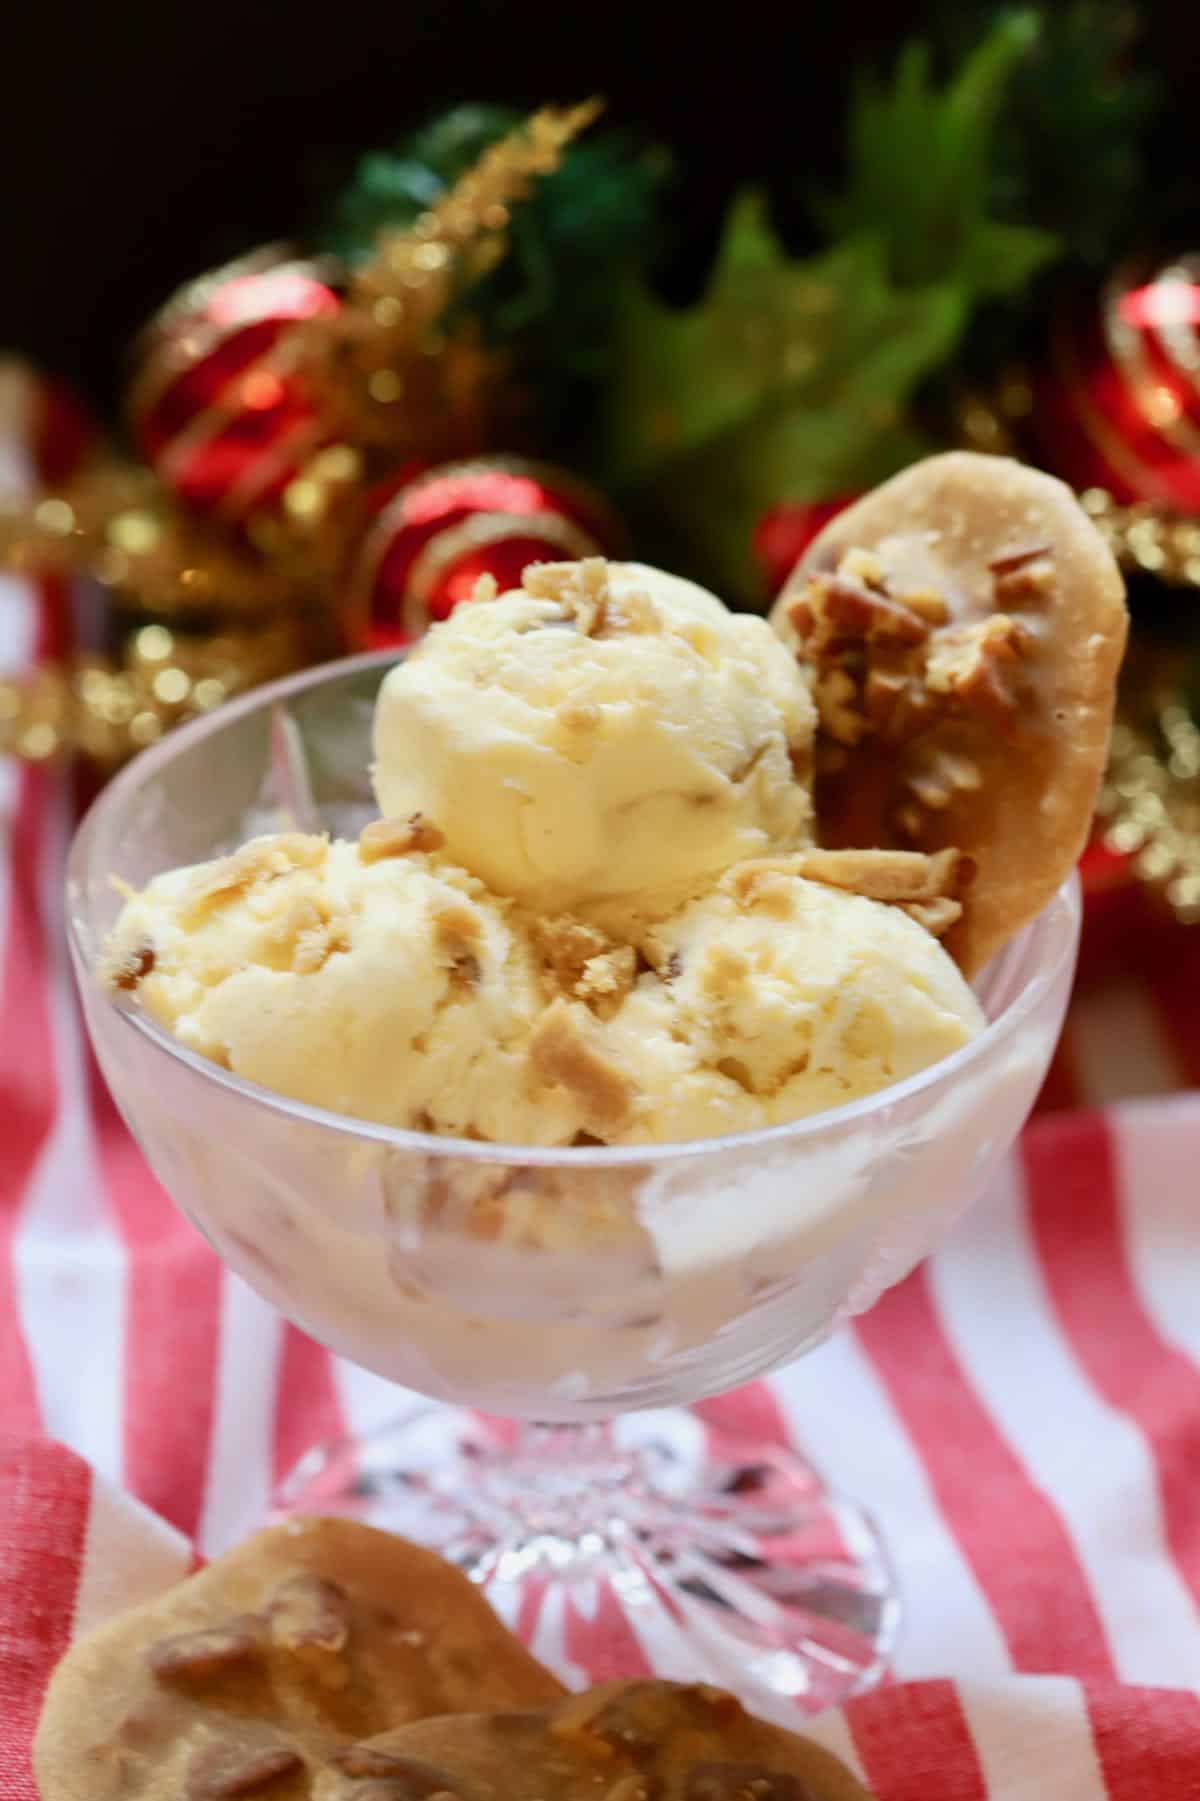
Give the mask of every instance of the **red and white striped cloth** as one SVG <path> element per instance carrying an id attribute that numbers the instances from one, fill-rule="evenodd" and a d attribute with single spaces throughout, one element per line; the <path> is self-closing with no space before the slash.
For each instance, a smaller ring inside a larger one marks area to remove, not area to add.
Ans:
<path id="1" fill-rule="evenodd" d="M 1043 1113 L 996 1185 L 937 1255 L 850 1329 L 776 1378 L 706 1404 L 706 1419 L 799 1445 L 836 1484 L 871 1502 L 887 1533 L 908 1607 L 894 1681 L 813 1727 L 887 1801 L 1193 1801 L 1200 1796 L 1200 1309 L 1196 1297 L 1200 1095 L 1181 1094 L 1089 1112 Z M 344 1428 L 370 1428 L 395 1413 L 396 1393 L 378 1379 L 332 1359 L 225 1271 L 151 1178 L 93 1068 L 71 992 L 62 933 L 61 865 L 77 805 L 70 781 L 43 769 L 0 768 L 0 1431 L 0 1801 L 34 1801 L 28 1747 L 47 1673 L 73 1635 L 185 1573 L 196 1553 L 216 1553 L 260 1522 L 272 1484 L 307 1446 Z M 1200 932 L 1107 992 L 1092 988 L 1075 1011 L 1048 1098 L 1112 1100 L 1121 1088 L 1174 1087 L 1199 1074 Z M 0 665 L 56 646 L 70 629 L 71 595 L 0 584 Z M 544 1621 L 535 1649 L 579 1675 L 612 1659 L 602 1621 Z"/>

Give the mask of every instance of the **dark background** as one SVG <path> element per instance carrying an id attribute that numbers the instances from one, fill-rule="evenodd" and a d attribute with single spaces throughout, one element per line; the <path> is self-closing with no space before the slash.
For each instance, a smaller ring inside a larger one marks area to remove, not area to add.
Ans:
<path id="1" fill-rule="evenodd" d="M 739 0 L 701 16 L 698 5 L 575 3 L 327 0 L 328 24 L 319 26 L 279 0 L 159 0 L 13 0 L 0 53 L 1 345 L 25 351 L 110 403 L 118 385 L 120 352 L 137 324 L 177 282 L 256 242 L 283 235 L 304 212 L 316 149 L 351 150 L 391 140 L 440 105 L 476 96 L 529 104 L 604 92 L 613 118 L 638 125 L 675 147 L 680 165 L 681 280 L 699 263 L 727 192 L 741 179 L 769 174 L 783 208 L 836 163 L 849 68 L 920 26 L 923 9 L 910 3 L 768 4 Z M 1179 155 L 1195 166 L 1194 126 L 1200 67 L 1200 5 L 1144 6 L 1142 46 L 1167 79 Z"/>

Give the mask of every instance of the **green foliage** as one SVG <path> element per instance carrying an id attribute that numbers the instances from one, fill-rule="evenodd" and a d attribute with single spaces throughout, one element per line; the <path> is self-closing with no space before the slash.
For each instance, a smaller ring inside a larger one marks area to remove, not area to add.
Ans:
<path id="1" fill-rule="evenodd" d="M 1033 10 L 1001 13 L 944 87 L 935 81 L 932 46 L 923 39 L 905 44 L 888 80 L 864 70 L 855 79 L 846 130 L 847 170 L 845 191 L 816 204 L 820 219 L 832 241 L 871 233 L 881 245 L 891 279 L 901 288 L 947 283 L 958 286 L 964 305 L 1020 290 L 1060 248 L 1055 235 L 1039 227 L 992 218 L 994 147 L 1001 113 L 1017 69 L 1038 43 L 1039 21 Z"/>
<path id="2" fill-rule="evenodd" d="M 687 311 L 666 307 L 639 282 L 630 284 L 620 315 L 607 429 L 610 477 L 638 498 L 641 510 L 675 558 L 705 576 L 728 598 L 752 601 L 758 596 L 749 547 L 753 527 L 765 507 L 779 500 L 801 500 L 868 485 L 919 454 L 921 445 L 905 422 L 905 409 L 917 384 L 951 354 L 964 324 L 963 288 L 952 281 L 898 289 L 879 238 L 863 234 L 805 261 L 790 260 L 770 226 L 761 195 L 747 191 L 732 207 L 703 300 Z"/>
<path id="3" fill-rule="evenodd" d="M 999 217 L 1046 229 L 1059 237 L 1065 257 L 1083 267 L 1103 272 L 1151 227 L 1155 196 L 1147 181 L 1144 141 L 1162 90 L 1156 75 L 1130 64 L 1137 13 L 1123 0 L 1069 0 L 1037 8 L 1037 37 L 1014 70 L 996 127 L 988 177 L 992 207 Z M 935 33 L 947 56 L 956 60 L 995 18 L 994 0 L 943 0 Z"/>
<path id="4" fill-rule="evenodd" d="M 589 428 L 596 386 L 606 370 L 616 299 L 623 273 L 660 248 L 664 230 L 658 203 L 670 163 L 663 153 L 646 151 L 629 133 L 613 130 L 594 132 L 569 148 L 559 169 L 539 182 L 511 219 L 508 254 L 487 279 L 472 289 L 468 304 L 488 344 L 511 352 L 516 380 L 525 391 L 531 426 L 557 450 L 571 450 Z M 366 254 L 381 229 L 407 225 L 477 159 L 485 148 L 521 121 L 522 113 L 496 105 L 457 107 L 391 151 L 368 153 L 336 202 L 321 234 L 321 245 L 352 264 Z"/>

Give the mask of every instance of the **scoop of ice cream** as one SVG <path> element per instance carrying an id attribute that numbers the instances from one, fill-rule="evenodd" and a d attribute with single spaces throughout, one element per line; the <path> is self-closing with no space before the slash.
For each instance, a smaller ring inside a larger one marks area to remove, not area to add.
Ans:
<path id="1" fill-rule="evenodd" d="M 714 889 L 648 929 L 638 949 L 652 968 L 640 976 L 607 1019 L 579 1000 L 564 999 L 542 1016 L 531 1051 L 539 1073 L 569 1085 L 579 1100 L 586 1128 L 613 1143 L 684 1140 L 780 1123 L 852 1101 L 913 1074 L 964 1045 L 985 1023 L 977 1001 L 953 962 L 928 931 L 898 908 L 763 866 L 732 870 Z"/>
<path id="2" fill-rule="evenodd" d="M 739 859 L 808 843 L 811 818 L 809 772 L 815 717 L 808 687 L 794 660 L 760 618 L 730 614 L 714 595 L 647 566 L 594 561 L 531 567 L 520 590 L 460 607 L 386 678 L 375 718 L 375 790 L 383 814 L 403 819 L 418 811 L 438 821 L 450 855 L 499 892 L 538 909 L 576 909 L 615 896 L 667 893 L 678 899 Z"/>
<path id="3" fill-rule="evenodd" d="M 509 1142 L 569 1142 L 577 1126 L 577 1104 L 566 1089 L 542 1085 L 526 1054 L 529 1033 L 544 1004 L 539 961 L 507 912 L 467 873 L 429 857 L 409 842 L 375 830 L 354 845 L 296 833 L 256 839 L 227 859 L 163 874 L 127 902 L 108 944 L 103 973 L 112 987 L 135 989 L 144 1007 L 186 1046 L 254 1082 L 297 1100 L 385 1124 Z"/>

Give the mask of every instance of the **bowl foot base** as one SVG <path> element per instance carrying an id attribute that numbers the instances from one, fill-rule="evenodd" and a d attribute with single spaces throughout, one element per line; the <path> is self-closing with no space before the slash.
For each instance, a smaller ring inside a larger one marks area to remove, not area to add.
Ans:
<path id="1" fill-rule="evenodd" d="M 351 1515 L 430 1546 L 465 1570 L 534 1653 L 572 1684 L 651 1671 L 677 1679 L 714 1681 L 739 1693 L 753 1707 L 780 1717 L 833 1705 L 873 1685 L 884 1674 L 900 1620 L 894 1580 L 875 1528 L 860 1506 L 825 1487 L 800 1457 L 776 1445 L 716 1432 L 685 1409 L 628 1415 L 615 1426 L 514 1426 L 450 1408 L 430 1407 L 379 1433 L 311 1451 L 279 1490 L 275 1517 L 314 1512 Z"/>

